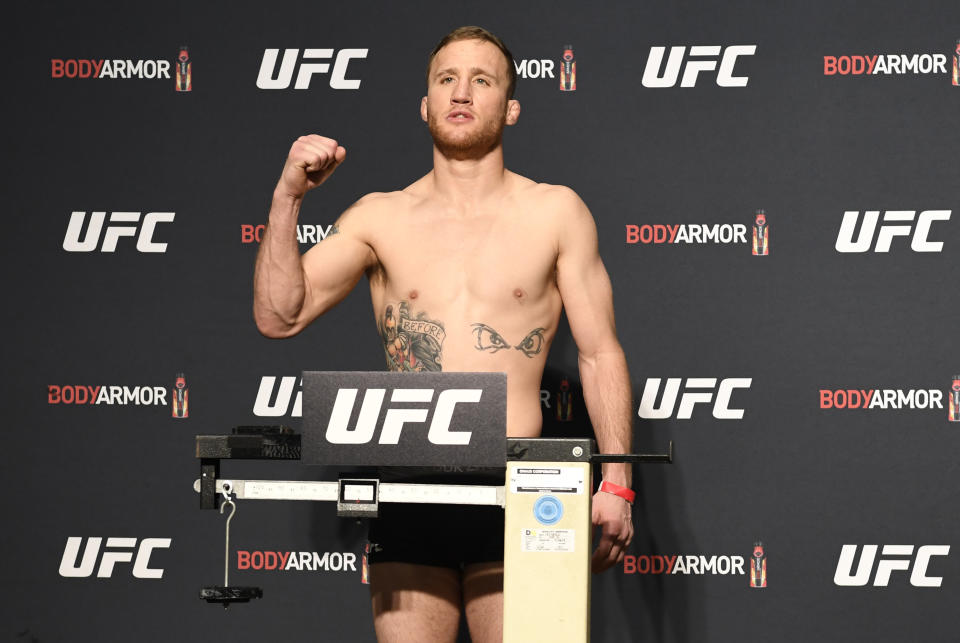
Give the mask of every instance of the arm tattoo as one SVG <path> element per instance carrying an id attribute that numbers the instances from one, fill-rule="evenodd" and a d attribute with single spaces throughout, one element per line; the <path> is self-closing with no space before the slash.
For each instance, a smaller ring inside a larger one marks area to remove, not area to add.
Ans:
<path id="1" fill-rule="evenodd" d="M 339 233 L 339 228 L 336 224 L 332 224 L 327 230 L 323 237 L 320 241 L 322 241 L 330 237 Z"/>
<path id="2" fill-rule="evenodd" d="M 411 317 L 408 302 L 402 301 L 395 305 L 387 305 L 383 317 L 377 321 L 383 344 L 388 369 L 394 371 L 442 371 L 442 344 L 445 338 L 445 331 L 441 322 L 429 319 L 425 312 L 421 312 L 415 317 Z"/>
<path id="3" fill-rule="evenodd" d="M 472 326 L 477 339 L 476 350 L 494 353 L 511 348 L 510 344 L 494 329 L 486 324 L 475 322 Z M 522 352 L 527 356 L 531 358 L 540 353 L 545 342 L 544 333 L 546 329 L 539 327 L 530 331 L 518 345 L 511 347 Z"/>

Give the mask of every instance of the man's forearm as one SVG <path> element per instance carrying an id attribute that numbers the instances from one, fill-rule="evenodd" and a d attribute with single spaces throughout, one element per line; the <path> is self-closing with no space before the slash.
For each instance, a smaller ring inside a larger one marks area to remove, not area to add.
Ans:
<path id="1" fill-rule="evenodd" d="M 580 355 L 579 362 L 584 398 L 598 444 L 601 453 L 630 453 L 632 446 L 632 396 L 626 360 L 622 349 L 618 346 L 614 349 L 589 356 Z M 629 464 L 611 463 L 602 465 L 604 480 L 630 488 L 632 480 L 632 470 Z"/>
<path id="2" fill-rule="evenodd" d="M 266 335 L 281 335 L 293 326 L 304 304 L 305 296 L 305 283 L 296 233 L 296 225 L 301 201 L 285 194 L 275 193 L 272 202 L 267 226 L 262 237 L 255 265 L 254 286 L 254 315 L 258 328 Z"/>

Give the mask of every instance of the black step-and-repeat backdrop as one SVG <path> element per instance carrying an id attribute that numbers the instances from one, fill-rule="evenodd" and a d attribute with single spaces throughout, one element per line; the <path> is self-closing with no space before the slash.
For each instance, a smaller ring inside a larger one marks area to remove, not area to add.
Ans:
<path id="1" fill-rule="evenodd" d="M 273 188 L 292 140 L 307 132 L 334 137 L 348 149 L 348 159 L 329 182 L 307 198 L 298 229 L 302 250 L 323 238 L 338 214 L 366 192 L 400 189 L 430 170 L 432 144 L 418 113 L 427 54 L 442 34 L 461 24 L 481 24 L 501 36 L 516 54 L 522 116 L 505 137 L 507 167 L 536 180 L 569 185 L 583 197 L 595 216 L 635 395 L 635 443 L 644 451 L 676 444 L 677 462 L 637 470 L 636 537 L 623 564 L 594 579 L 594 641 L 953 641 L 960 582 L 958 318 L 960 93 L 956 66 L 960 13 L 957 3 L 591 3 L 564 1 L 545 3 L 156 3 L 152 5 L 63 3 L 17 9 L 4 39 L 5 349 L 3 640 L 15 641 L 373 640 L 366 586 L 360 581 L 364 527 L 335 518 L 332 504 L 239 501 L 228 554 L 232 583 L 264 586 L 264 599 L 226 611 L 198 600 L 198 587 L 222 583 L 224 517 L 198 509 L 193 436 L 247 424 L 301 424 L 301 370 L 381 370 L 382 355 L 365 285 L 297 338 L 277 342 L 260 337 L 251 319 L 252 268 Z M 566 332 L 555 343 L 540 392 L 547 434 L 588 434 L 572 340 Z M 302 464 L 233 463 L 224 476 L 307 480 L 321 473 Z M 750 576 L 754 552 L 765 559 L 766 575 Z"/>

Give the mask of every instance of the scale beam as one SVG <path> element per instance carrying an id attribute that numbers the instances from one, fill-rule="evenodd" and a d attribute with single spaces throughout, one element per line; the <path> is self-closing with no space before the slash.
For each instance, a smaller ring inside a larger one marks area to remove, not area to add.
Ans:
<path id="1" fill-rule="evenodd" d="M 365 481 L 344 480 L 335 482 L 218 479 L 215 483 L 215 491 L 220 495 L 223 491 L 225 482 L 232 486 L 231 490 L 237 499 L 321 501 L 341 501 L 341 487 L 345 487 L 343 500 L 361 502 L 371 499 L 367 496 L 349 496 L 357 491 L 357 487 L 367 486 Z M 504 506 L 504 486 L 496 486 L 395 483 L 379 483 L 376 498 L 379 502 L 402 503 L 481 505 Z M 201 480 L 194 481 L 194 490 L 199 493 L 201 489 Z"/>

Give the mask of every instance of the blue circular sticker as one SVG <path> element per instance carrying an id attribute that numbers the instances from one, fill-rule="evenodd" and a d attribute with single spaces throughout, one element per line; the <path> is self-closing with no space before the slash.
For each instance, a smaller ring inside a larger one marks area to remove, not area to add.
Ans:
<path id="1" fill-rule="evenodd" d="M 539 498 L 534 505 L 534 515 L 537 521 L 545 525 L 552 525 L 558 522 L 563 516 L 563 504 L 556 496 L 546 495 Z"/>

